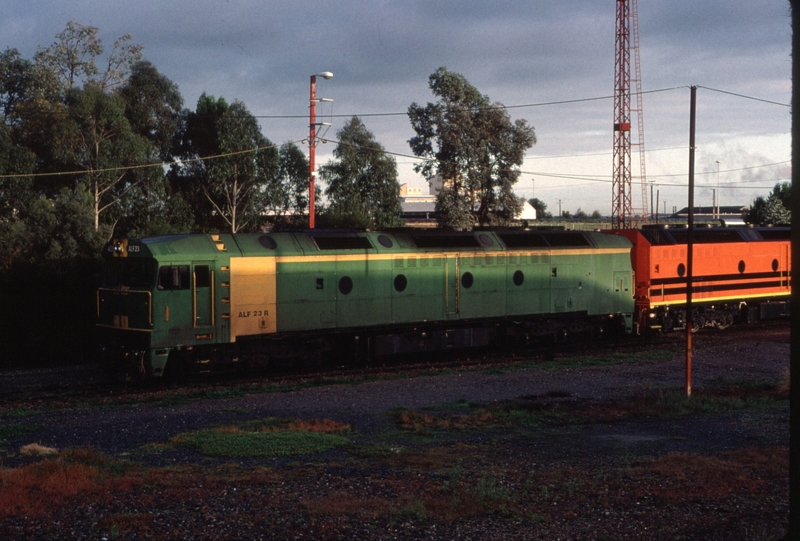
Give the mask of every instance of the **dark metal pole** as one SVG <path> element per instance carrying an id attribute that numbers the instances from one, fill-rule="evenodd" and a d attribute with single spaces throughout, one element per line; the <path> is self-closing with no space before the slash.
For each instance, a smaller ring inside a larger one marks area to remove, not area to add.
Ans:
<path id="1" fill-rule="evenodd" d="M 655 222 L 657 226 L 659 222 L 659 214 L 658 210 L 659 206 L 659 200 L 660 190 L 656 190 L 656 196 L 655 217 Z"/>
<path id="2" fill-rule="evenodd" d="M 784 541 L 800 541 L 800 334 L 800 310 L 795 310 L 791 318 L 790 381 L 790 453 L 789 476 L 789 527 Z M 800 92 L 797 87 L 800 82 L 800 15 L 798 11 L 800 7 L 798 0 L 791 0 L 791 8 L 793 32 L 792 37 L 792 104 L 800 104 Z M 792 172 L 800 171 L 800 116 L 792 111 Z M 791 232 L 792 267 L 796 269 L 800 263 L 800 227 L 794 226 Z M 791 199 L 790 205 L 792 213 L 795 217 L 800 216 L 800 198 L 795 194 Z M 800 306 L 800 291 L 796 288 L 792 288 L 791 302 L 795 307 Z"/>
<path id="3" fill-rule="evenodd" d="M 686 351 L 686 395 L 691 397 L 692 387 L 692 328 L 693 324 L 692 289 L 693 249 L 694 203 L 694 183 L 696 107 L 696 86 L 691 86 L 690 123 L 689 158 L 689 175 L 688 182 L 689 186 L 688 201 L 687 261 L 686 276 L 686 338 L 687 342 Z"/>

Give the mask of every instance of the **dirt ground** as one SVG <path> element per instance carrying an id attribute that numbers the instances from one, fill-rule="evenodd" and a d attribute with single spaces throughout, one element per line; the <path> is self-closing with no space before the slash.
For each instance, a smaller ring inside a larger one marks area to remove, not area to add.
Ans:
<path id="1" fill-rule="evenodd" d="M 304 384 L 200 384 L 187 388 L 133 392 L 68 393 L 55 384 L 36 389 L 34 382 L 50 376 L 32 373 L 20 375 L 33 390 L 6 399 L 0 406 L 0 537 L 10 539 L 330 539 L 765 540 L 783 537 L 788 517 L 788 405 L 789 324 L 721 333 L 700 332 L 694 338 L 692 399 L 683 397 L 685 355 L 680 338 L 662 339 L 630 350 L 548 358 L 517 353 L 508 363 L 479 365 L 461 370 L 420 369 L 374 378 L 324 378 Z M 252 420 L 284 418 L 332 432 L 346 444 L 294 454 L 218 454 L 178 443 L 182 435 L 220 426 L 237 435 Z M 40 446 L 27 455 L 21 450 L 30 443 Z M 68 376 L 55 372 L 57 382 Z"/>

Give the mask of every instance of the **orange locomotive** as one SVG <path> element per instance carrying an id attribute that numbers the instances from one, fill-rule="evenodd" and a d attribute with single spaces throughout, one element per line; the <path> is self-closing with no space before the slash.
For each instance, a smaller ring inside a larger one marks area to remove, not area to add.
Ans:
<path id="1" fill-rule="evenodd" d="M 791 286 L 791 257 L 790 228 L 778 227 L 743 228 L 694 228 L 693 236 L 692 301 L 693 328 L 711 327 L 724 328 L 734 323 L 746 323 L 789 315 Z M 685 328 L 687 293 L 687 228 L 651 227 L 646 226 L 642 229 L 614 231 L 632 241 L 631 259 L 635 277 L 635 296 L 636 312 L 634 320 L 639 329 L 660 328 L 666 331 Z"/>

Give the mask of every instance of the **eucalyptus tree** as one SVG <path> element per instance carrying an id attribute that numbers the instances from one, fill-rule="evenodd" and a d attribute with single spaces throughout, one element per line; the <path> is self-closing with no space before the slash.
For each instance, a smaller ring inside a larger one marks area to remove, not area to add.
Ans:
<path id="1" fill-rule="evenodd" d="M 309 162 L 306 156 L 298 146 L 291 142 L 282 144 L 278 152 L 278 161 L 275 173 L 263 188 L 263 198 L 264 210 L 269 216 L 274 226 L 283 227 L 299 226 L 305 219 L 303 213 L 308 207 L 308 184 Z"/>
<path id="2" fill-rule="evenodd" d="M 227 230 L 233 233 L 256 229 L 263 222 L 266 203 L 265 189 L 275 175 L 278 165 L 278 150 L 261 132 L 257 121 L 242 102 L 236 101 L 229 105 L 224 98 L 217 99 L 204 93 L 199 99 L 195 112 L 187 112 L 180 139 L 179 155 L 183 163 L 172 168 L 173 186 L 193 205 L 198 224 L 204 230 Z"/>
<path id="3" fill-rule="evenodd" d="M 119 216 L 119 201 L 131 188 L 142 182 L 147 173 L 135 173 L 131 168 L 146 163 L 153 155 L 149 141 L 133 132 L 125 114 L 125 102 L 112 89 L 123 83 L 131 66 L 140 59 L 142 46 L 130 44 L 130 35 L 124 35 L 116 41 L 103 70 L 97 67 L 104 49 L 98 28 L 70 21 L 51 46 L 39 49 L 32 62 L 22 59 L 15 50 L 7 50 L 0 58 L 0 78 L 3 106 L 7 124 L 11 127 L 14 144 L 36 153 L 36 173 L 59 173 L 53 176 L 39 177 L 35 186 L 40 195 L 52 199 L 64 196 L 63 189 L 75 191 L 71 200 L 92 201 L 85 210 L 91 219 L 96 234 L 103 225 L 111 225 Z M 84 190 L 90 197 L 77 196 L 78 189 Z M 156 169 L 150 168 L 149 175 L 153 175 Z"/>
<path id="4" fill-rule="evenodd" d="M 160 72 L 148 61 L 143 60 L 132 64 L 129 77 L 116 92 L 125 101 L 125 114 L 129 121 L 134 132 L 148 139 L 162 160 L 170 162 L 173 143 L 183 108 L 183 99 L 176 84 Z"/>
<path id="5" fill-rule="evenodd" d="M 429 77 L 429 87 L 438 100 L 423 107 L 413 102 L 408 111 L 409 118 L 416 135 L 409 140 L 412 151 L 424 161 L 414 168 L 430 181 L 437 176 L 442 180 L 442 188 L 437 197 L 436 210 L 440 225 L 457 229 L 469 229 L 476 225 L 506 224 L 521 212 L 521 200 L 512 192 L 520 174 L 518 167 L 522 164 L 526 150 L 536 143 L 534 128 L 523 119 L 512 121 L 504 106 L 499 103 L 493 103 L 468 82 L 464 76 L 441 67 Z"/>
<path id="6" fill-rule="evenodd" d="M 111 53 L 107 55 L 105 68 L 101 71 L 96 62 L 104 51 L 104 45 L 99 35 L 99 28 L 70 20 L 63 31 L 56 35 L 56 41 L 47 48 L 40 47 L 35 56 L 36 63 L 50 68 L 59 78 L 67 90 L 81 83 L 93 83 L 105 92 L 123 83 L 132 65 L 141 59 L 142 44 L 130 44 L 131 34 L 123 34 L 115 42 Z"/>
<path id="7" fill-rule="evenodd" d="M 402 225 L 396 162 L 375 139 L 373 135 L 358 117 L 354 116 L 337 132 L 338 144 L 333 153 L 334 159 L 320 168 L 320 177 L 328 184 L 325 193 L 330 203 L 329 212 L 341 216 L 341 221 L 347 222 L 347 215 L 352 216 L 356 226 L 364 223 L 364 217 L 377 228 L 395 227 Z"/>
<path id="8" fill-rule="evenodd" d="M 8 49 L 0 54 L 0 103 L 4 117 L 4 122 L 9 128 L 9 136 L 14 145 L 29 150 L 35 154 L 36 169 L 40 171 L 51 169 L 52 147 L 51 137 L 53 126 L 64 118 L 66 109 L 62 87 L 56 75 L 49 69 L 23 58 L 16 49 Z"/>
<path id="9" fill-rule="evenodd" d="M 33 186 L 32 178 L 27 175 L 33 171 L 35 159 L 34 154 L 14 144 L 12 140 L 9 127 L 4 123 L 0 123 L 0 269 L 7 269 L 15 262 L 26 258 L 30 252 L 31 239 L 26 223 L 29 213 L 37 211 L 35 207 L 37 198 Z"/>
<path id="10" fill-rule="evenodd" d="M 123 196 L 158 168 L 135 170 L 139 166 L 144 165 L 151 154 L 149 140 L 133 132 L 125 114 L 125 102 L 118 96 L 107 93 L 94 84 L 88 84 L 82 89 L 72 88 L 67 93 L 65 101 L 67 107 L 66 118 L 53 128 L 53 146 L 54 156 L 62 165 L 65 171 L 74 171 L 77 184 L 84 184 L 91 197 L 95 231 L 99 231 L 101 223 L 101 214 L 115 206 Z"/>
<path id="11" fill-rule="evenodd" d="M 148 61 L 142 60 L 132 64 L 129 78 L 114 92 L 124 100 L 126 117 L 130 123 L 132 131 L 150 142 L 149 162 L 172 162 L 175 137 L 182 118 L 183 99 L 176 84 L 160 72 Z M 115 233 L 141 236 L 149 234 L 182 233 L 191 231 L 194 225 L 194 213 L 179 193 L 172 194 L 162 166 L 139 171 L 140 182 L 133 187 L 121 203 L 123 215 L 117 225 Z"/>

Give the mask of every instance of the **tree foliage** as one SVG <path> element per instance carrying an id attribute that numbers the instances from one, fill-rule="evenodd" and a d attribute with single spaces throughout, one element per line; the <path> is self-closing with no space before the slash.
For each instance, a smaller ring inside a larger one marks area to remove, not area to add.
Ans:
<path id="1" fill-rule="evenodd" d="M 148 61 L 139 61 L 132 65 L 130 76 L 118 90 L 119 95 L 125 103 L 125 115 L 135 133 L 148 139 L 157 151 L 161 160 L 169 160 L 183 105 L 183 99 L 176 84 L 163 75 Z"/>
<path id="2" fill-rule="evenodd" d="M 216 230 L 243 231 L 259 228 L 266 208 L 290 216 L 293 210 L 305 208 L 308 164 L 301 150 L 289 142 L 278 152 L 261 133 L 257 122 L 242 103 L 202 97 L 195 112 L 182 110 L 183 100 L 176 85 L 141 57 L 142 45 L 133 45 L 129 35 L 123 35 L 107 51 L 97 28 L 70 21 L 49 47 L 41 47 L 32 59 L 24 59 L 15 48 L 0 53 L 0 305 L 17 307 L 0 312 L 0 341 L 6 355 L 0 362 L 4 368 L 12 358 L 28 365 L 32 362 L 63 362 L 71 357 L 86 362 L 94 352 L 95 289 L 97 285 L 100 248 L 110 235 L 144 235 Z M 50 329 L 52 340 L 36 341 L 42 328 Z M 162 163 L 178 163 L 167 177 Z"/>
<path id="3" fill-rule="evenodd" d="M 442 182 L 442 188 L 437 198 L 436 209 L 440 225 L 457 229 L 469 229 L 476 225 L 504 224 L 514 219 L 521 210 L 521 203 L 512 190 L 519 176 L 518 166 L 522 164 L 526 150 L 536 143 L 534 128 L 521 119 L 512 122 L 505 108 L 499 103 L 491 103 L 488 96 L 482 95 L 464 76 L 441 67 L 429 77 L 429 87 L 438 100 L 423 107 L 413 102 L 407 111 L 413 128 L 417 135 L 409 140 L 412 151 L 425 160 L 414 169 L 423 174 L 429 181 L 438 175 Z"/>
<path id="4" fill-rule="evenodd" d="M 307 219 L 302 215 L 308 207 L 308 185 L 309 163 L 305 155 L 299 147 L 293 143 L 288 142 L 280 146 L 278 153 L 278 162 L 276 172 L 269 180 L 263 190 L 263 199 L 264 209 L 274 227 L 282 228 L 289 227 L 298 227 Z"/>
<path id="5" fill-rule="evenodd" d="M 542 219 L 551 218 L 552 214 L 547 211 L 547 204 L 543 201 L 537 198 L 531 198 L 528 202 L 536 211 L 537 219 Z"/>
<path id="6" fill-rule="evenodd" d="M 757 197 L 753 202 L 751 208 L 743 213 L 743 218 L 748 224 L 763 225 L 791 225 L 791 212 L 790 208 L 791 188 L 791 183 L 786 182 L 775 185 L 772 191 L 766 199 L 762 196 Z"/>
<path id="7" fill-rule="evenodd" d="M 336 218 L 335 223 L 342 227 L 375 227 L 380 229 L 402 225 L 396 162 L 375 139 L 373 135 L 358 117 L 353 116 L 337 134 L 339 142 L 333 153 L 335 158 L 320 168 L 320 177 L 328 184 L 325 191 L 330 203 L 329 213 Z"/>
<path id="8" fill-rule="evenodd" d="M 131 66 L 140 59 L 143 46 L 129 43 L 131 39 L 130 33 L 120 36 L 115 42 L 112 52 L 107 56 L 105 69 L 101 72 L 97 65 L 97 58 L 103 54 L 104 46 L 99 35 L 99 27 L 87 26 L 75 21 L 69 21 L 64 31 L 56 35 L 57 40 L 47 48 L 40 48 L 35 57 L 36 63 L 48 68 L 59 77 L 66 89 L 71 89 L 79 82 L 95 84 L 105 91 L 110 90 L 124 81 Z"/>
<path id="9" fill-rule="evenodd" d="M 266 206 L 265 193 L 278 168 L 278 151 L 267 138 L 263 136 L 256 120 L 241 101 L 236 101 L 229 105 L 224 98 L 217 99 L 204 93 L 198 101 L 196 111 L 187 115 L 182 141 L 181 157 L 185 160 L 194 160 L 178 167 L 175 176 L 175 186 L 196 206 L 198 219 L 205 230 L 227 230 L 233 233 L 256 229 L 263 219 L 263 212 Z M 208 158 L 201 161 L 195 158 Z"/>
<path id="10" fill-rule="evenodd" d="M 92 209 L 95 231 L 100 231 L 100 215 L 116 205 L 129 190 L 143 180 L 148 171 L 133 171 L 126 168 L 146 163 L 149 153 L 150 145 L 147 139 L 134 133 L 125 114 L 125 103 L 120 97 L 105 92 L 95 84 L 88 84 L 82 89 L 71 88 L 66 95 L 67 117 L 54 128 L 52 145 L 56 159 L 68 170 L 80 171 L 76 182 L 85 184 L 92 197 Z"/>

